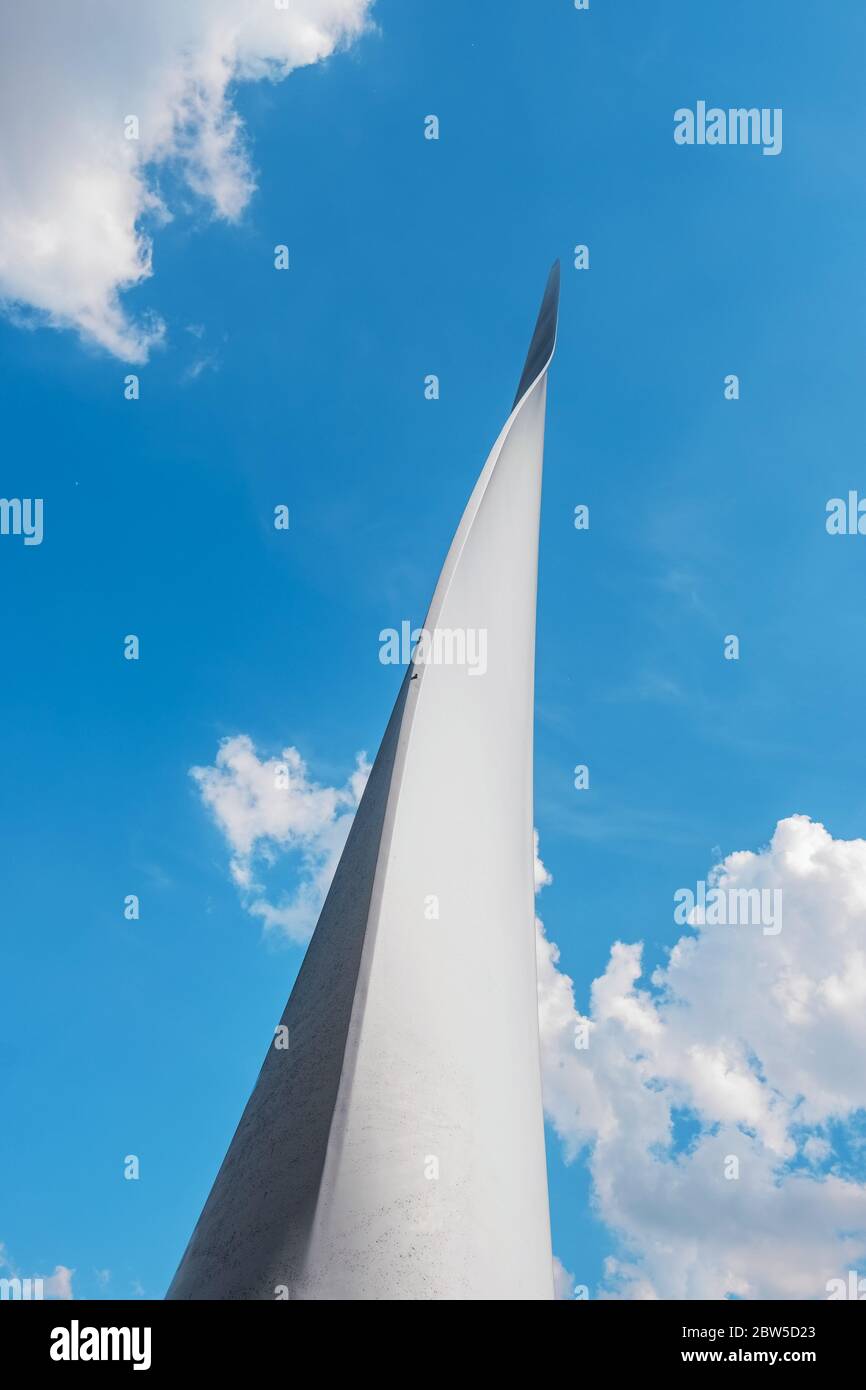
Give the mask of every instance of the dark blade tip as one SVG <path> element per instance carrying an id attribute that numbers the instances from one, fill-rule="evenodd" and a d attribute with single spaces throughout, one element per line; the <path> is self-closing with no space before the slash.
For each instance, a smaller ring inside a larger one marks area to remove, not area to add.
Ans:
<path id="1" fill-rule="evenodd" d="M 551 268 L 520 381 L 512 408 L 514 410 L 526 392 L 549 361 L 555 347 L 560 285 L 560 263 L 558 258 Z"/>

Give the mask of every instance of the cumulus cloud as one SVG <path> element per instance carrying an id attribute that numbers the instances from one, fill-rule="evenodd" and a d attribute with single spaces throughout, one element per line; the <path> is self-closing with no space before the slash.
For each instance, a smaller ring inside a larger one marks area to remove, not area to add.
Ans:
<path id="1" fill-rule="evenodd" d="M 731 854 L 708 875 L 709 882 L 727 895 L 753 890 L 782 895 L 782 929 L 767 935 L 760 925 L 712 926 L 697 912 L 662 966 L 645 979 L 642 943 L 616 941 L 603 974 L 592 982 L 586 1013 L 577 1008 L 574 983 L 561 967 L 559 950 L 536 919 L 539 1012 L 545 1107 L 569 1162 L 584 1157 L 592 1177 L 595 1209 L 616 1245 L 595 1295 L 610 1298 L 823 1298 L 830 1280 L 866 1268 L 866 841 L 839 841 L 804 815 L 780 821 L 766 849 Z M 289 746 L 278 759 L 261 759 L 248 736 L 224 740 L 213 766 L 191 771 L 231 850 L 231 871 L 249 913 L 296 940 L 305 940 L 314 925 L 370 769 L 363 754 L 345 788 L 314 784 L 298 751 Z M 293 895 L 274 905 L 263 896 L 256 875 L 287 850 L 300 851 L 300 873 Z M 569 1298 L 581 1277 L 554 1260 L 556 1297 Z M 535 835 L 535 892 L 551 882 Z"/>
<path id="2" fill-rule="evenodd" d="M 43 1293 L 45 1298 L 65 1301 L 73 1300 L 72 1282 L 73 1270 L 61 1265 L 56 1265 L 54 1275 L 44 1277 Z"/>
<path id="3" fill-rule="evenodd" d="M 534 857 L 534 881 L 535 893 L 538 894 L 543 887 L 547 886 L 553 882 L 552 876 L 541 861 L 539 849 L 539 834 L 537 830 L 533 830 Z"/>
<path id="4" fill-rule="evenodd" d="M 306 764 L 295 747 L 286 747 L 278 758 L 260 759 L 249 736 L 241 734 L 221 741 L 214 765 L 190 769 L 203 800 L 219 826 L 231 850 L 230 870 L 247 912 L 261 920 L 266 931 L 282 933 L 295 941 L 306 941 L 313 930 L 371 769 L 363 752 L 357 755 L 355 769 L 344 788 L 321 786 L 310 780 Z M 273 903 L 266 895 L 258 877 L 287 852 L 300 856 L 294 891 Z"/>
<path id="5" fill-rule="evenodd" d="M 265 79 L 278 82 L 296 68 L 321 61 L 362 31 L 372 0 L 292 0 L 284 9 L 269 0 L 149 0 L 148 5 L 119 5 L 112 0 L 80 0 L 74 5 L 47 0 L 0 8 L 0 297 L 19 319 L 71 328 L 124 360 L 140 364 L 166 331 L 160 319 L 133 316 L 120 297 L 152 274 L 154 229 L 173 215 L 160 186 L 160 174 L 171 173 L 217 217 L 233 221 L 241 215 L 255 188 L 255 176 L 240 117 L 231 104 L 235 83 Z M 137 118 L 138 139 L 126 139 L 127 117 Z"/>
<path id="6" fill-rule="evenodd" d="M 614 943 L 606 970 L 592 985 L 586 1015 L 576 1008 L 573 981 L 559 968 L 559 950 L 537 922 L 539 998 L 546 1108 L 568 1157 L 587 1155 L 598 1213 L 618 1236 L 622 1252 L 607 1261 L 602 1296 L 631 1298 L 793 1298 L 826 1297 L 826 1284 L 866 1258 L 866 1193 L 864 1153 L 866 1098 L 866 842 L 834 840 L 824 827 L 802 815 L 780 821 L 768 848 L 732 854 L 717 867 L 711 881 L 727 892 L 755 888 L 782 891 L 783 929 L 768 936 L 757 926 L 710 926 L 699 922 L 673 947 L 667 964 L 644 982 L 641 943 Z"/>

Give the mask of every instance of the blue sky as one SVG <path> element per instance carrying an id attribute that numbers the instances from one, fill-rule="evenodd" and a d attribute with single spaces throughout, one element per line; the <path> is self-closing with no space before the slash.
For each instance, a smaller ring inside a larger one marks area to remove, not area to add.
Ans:
<path id="1" fill-rule="evenodd" d="M 163 1295 L 243 1106 L 303 955 L 299 945 L 262 937 L 229 878 L 227 848 L 188 771 L 213 762 L 220 739 L 247 733 L 263 758 L 295 745 L 317 783 L 342 788 L 360 750 L 376 751 L 401 675 L 378 661 L 379 629 L 422 618 L 460 511 L 510 405 L 550 261 L 563 259 L 560 340 L 550 382 L 541 541 L 537 668 L 536 823 L 552 880 L 538 906 L 583 1011 L 615 941 L 642 942 L 652 970 L 679 938 L 671 896 L 733 851 L 762 849 L 783 817 L 811 816 L 837 841 L 857 840 L 866 822 L 861 714 L 866 658 L 862 632 L 864 539 L 826 535 L 826 500 L 866 486 L 861 444 L 864 364 L 862 6 L 767 3 L 688 6 L 632 0 L 576 12 L 568 1 L 419 5 L 377 0 L 374 28 L 337 55 L 276 82 L 241 83 L 234 93 L 258 187 L 236 224 L 218 219 L 169 166 L 154 176 L 175 218 L 153 231 L 153 275 L 124 297 L 130 315 L 161 314 L 167 341 L 137 367 L 72 333 L 2 321 L 3 496 L 45 498 L 45 543 L 0 538 L 3 880 L 0 1239 L 23 1274 L 72 1267 L 77 1297 Z M 586 1153 L 567 1165 L 553 1129 L 548 1134 L 554 1250 L 578 1281 L 595 1289 L 624 1237 L 600 1212 Z M 697 101 L 784 109 L 784 152 L 675 146 L 672 113 Z M 847 1174 L 863 1183 L 862 1104 L 833 1143 Z M 124 634 L 140 635 L 141 661 L 122 660 Z M 291 271 L 273 270 L 274 244 L 290 246 Z M 590 765 L 590 791 L 573 790 L 574 764 Z M 590 270 L 572 269 L 574 244 L 589 244 Z M 140 1156 L 141 1180 L 123 1181 L 123 1157 Z M 123 898 L 140 895 L 141 921 L 124 921 Z M 140 400 L 123 400 L 127 371 L 140 374 Z M 590 531 L 574 531 L 575 504 L 590 505 Z M 292 511 L 287 534 L 270 524 L 278 502 Z M 727 633 L 740 635 L 740 661 L 722 659 Z M 441 119 L 439 142 L 422 138 L 428 112 Z M 441 399 L 424 400 L 426 374 L 441 377 Z M 726 374 L 739 374 L 741 399 L 724 400 Z M 276 871 L 289 887 L 298 864 L 290 855 Z"/>

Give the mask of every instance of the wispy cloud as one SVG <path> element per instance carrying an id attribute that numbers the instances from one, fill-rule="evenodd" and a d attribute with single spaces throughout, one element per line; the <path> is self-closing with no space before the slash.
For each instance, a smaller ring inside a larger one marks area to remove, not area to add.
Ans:
<path id="1" fill-rule="evenodd" d="M 215 354 L 206 354 L 194 359 L 192 363 L 186 368 L 183 374 L 184 381 L 195 381 L 207 370 L 217 371 L 219 367 L 219 357 Z"/>

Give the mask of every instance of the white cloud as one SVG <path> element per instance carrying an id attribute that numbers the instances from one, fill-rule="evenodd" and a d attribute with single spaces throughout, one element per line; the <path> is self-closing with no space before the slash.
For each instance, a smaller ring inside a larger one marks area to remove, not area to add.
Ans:
<path id="1" fill-rule="evenodd" d="M 693 926 L 674 946 L 666 966 L 643 982 L 642 944 L 615 942 L 605 972 L 592 983 L 587 1014 L 576 1008 L 573 981 L 559 968 L 559 951 L 537 920 L 539 1016 L 546 1111 L 564 1145 L 567 1162 L 585 1153 L 593 1182 L 595 1210 L 621 1248 L 606 1260 L 601 1297 L 653 1298 L 825 1298 L 827 1282 L 866 1260 L 866 1027 L 864 956 L 866 949 L 866 841 L 840 841 L 804 816 L 780 821 L 770 845 L 759 853 L 735 852 L 714 869 L 712 879 L 722 889 L 781 889 L 783 930 L 770 936 L 759 926 Z M 249 737 L 224 740 L 213 767 L 191 770 L 232 851 L 232 871 L 249 912 L 300 941 L 315 923 L 369 771 L 364 756 L 344 789 L 313 784 L 297 749 L 287 748 L 280 759 L 260 760 Z M 270 905 L 255 882 L 256 869 L 287 849 L 301 849 L 301 874 L 293 897 Z M 571 1297 L 576 1276 L 554 1261 L 557 1297 Z M 535 834 L 535 892 L 553 880 L 540 858 Z M 289 772 L 289 787 L 278 789 L 276 774 L 282 764 Z"/>
<path id="2" fill-rule="evenodd" d="M 43 1290 L 45 1299 L 73 1300 L 72 1277 L 75 1271 L 64 1266 L 57 1264 L 53 1276 L 45 1276 Z"/>
<path id="3" fill-rule="evenodd" d="M 558 969 L 559 952 L 538 922 L 539 998 L 546 1108 L 570 1158 L 587 1151 L 598 1213 L 620 1237 L 624 1258 L 607 1260 L 603 1295 L 628 1298 L 826 1297 L 826 1281 L 849 1270 L 866 1256 L 866 1196 L 861 1131 L 866 1099 L 866 841 L 835 841 L 822 826 L 799 815 L 779 822 L 770 845 L 760 853 L 732 853 L 715 872 L 721 888 L 780 888 L 784 905 L 783 930 L 767 936 L 757 926 L 697 927 L 676 944 L 666 965 L 642 988 L 642 945 L 615 942 L 606 971 L 592 985 L 588 1015 L 576 1010 L 572 981 Z M 589 1047 L 575 1049 L 575 1030 L 585 1025 Z M 726 1178 L 731 1156 L 739 1161 L 739 1178 Z"/>
<path id="4" fill-rule="evenodd" d="M 75 1271 L 62 1265 L 56 1265 L 53 1275 L 37 1274 L 31 1276 L 23 1273 L 10 1259 L 6 1245 L 0 1241 L 0 1271 L 4 1271 L 4 1278 L 42 1280 L 42 1297 L 46 1299 L 67 1301 L 73 1299 L 72 1280 Z"/>
<path id="5" fill-rule="evenodd" d="M 570 1300 L 573 1296 L 575 1289 L 575 1281 L 573 1276 L 558 1258 L 554 1255 L 553 1265 L 554 1299 L 559 1300 Z"/>
<path id="6" fill-rule="evenodd" d="M 287 746 L 278 758 L 260 759 L 249 736 L 240 735 L 222 740 L 213 766 L 190 769 L 201 795 L 223 833 L 232 853 L 230 870 L 248 913 L 261 919 L 266 930 L 282 932 L 294 941 L 305 941 L 312 932 L 343 847 L 370 770 L 364 753 L 357 754 L 356 767 L 344 788 L 322 787 L 310 780 L 306 766 L 297 749 Z M 274 904 L 265 895 L 257 875 L 290 851 L 300 854 L 300 867 L 294 892 Z"/>
<path id="7" fill-rule="evenodd" d="M 215 371 L 219 370 L 219 357 L 215 354 L 207 354 L 194 358 L 183 374 L 183 380 L 188 382 L 197 380 L 203 373 L 210 370 Z"/>
<path id="8" fill-rule="evenodd" d="M 547 886 L 553 882 L 553 878 L 544 865 L 541 860 L 539 850 L 539 834 L 537 830 L 533 830 L 534 857 L 534 881 L 535 893 L 538 894 L 543 887 Z"/>
<path id="9" fill-rule="evenodd" d="M 153 0 L 146 5 L 119 5 L 113 0 L 80 0 L 76 5 L 29 0 L 0 8 L 0 296 L 20 319 L 23 309 L 39 322 L 77 329 L 81 335 L 129 362 L 142 363 L 165 332 L 162 321 L 132 316 L 120 296 L 152 274 L 152 230 L 172 215 L 158 187 L 160 170 L 170 169 L 216 216 L 233 221 L 241 215 L 256 185 L 240 119 L 231 103 L 235 82 L 281 79 L 294 69 L 322 60 L 362 30 L 372 0 L 294 0 L 283 10 L 270 0 Z M 139 118 L 139 140 L 125 139 L 124 120 L 130 114 Z"/>

